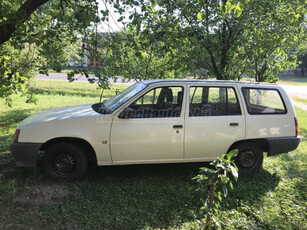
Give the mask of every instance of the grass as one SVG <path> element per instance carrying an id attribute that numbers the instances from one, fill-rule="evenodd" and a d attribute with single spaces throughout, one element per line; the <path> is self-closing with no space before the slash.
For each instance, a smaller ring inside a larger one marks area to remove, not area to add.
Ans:
<path id="1" fill-rule="evenodd" d="M 307 99 L 304 98 L 292 97 L 291 98 L 296 101 L 303 102 L 305 104 L 307 104 Z"/>
<path id="2" fill-rule="evenodd" d="M 283 84 L 292 85 L 300 85 L 307 86 L 307 76 L 291 75 L 279 75 L 281 76 L 277 76 L 279 77 L 279 81 L 278 82 Z"/>
<path id="3" fill-rule="evenodd" d="M 17 168 L 9 152 L 9 143 L 19 122 L 28 116 L 38 111 L 55 107 L 86 103 L 93 103 L 99 100 L 100 92 L 95 86 L 85 83 L 72 83 L 53 81 L 38 81 L 32 82 L 32 87 L 38 98 L 38 105 L 25 104 L 22 98 L 15 96 L 13 108 L 9 108 L 4 105 L 4 100 L 0 100 L 0 229 L 199 229 L 204 216 L 199 209 L 201 205 L 195 192 L 196 182 L 191 179 L 198 173 L 198 168 L 204 164 L 187 164 L 120 166 L 92 168 L 81 181 L 76 183 L 54 182 L 45 177 L 41 165 L 35 169 Z M 264 159 L 263 169 L 257 174 L 240 177 L 238 182 L 234 182 L 234 189 L 222 203 L 221 210 L 217 217 L 221 222 L 223 229 L 307 229 L 306 221 L 307 217 L 307 166 L 307 112 L 297 108 L 297 113 L 300 126 L 300 134 L 303 138 L 300 148 L 292 152 Z M 105 97 L 109 97 L 114 94 L 115 88 L 123 89 L 125 85 L 118 85 L 105 93 Z"/>

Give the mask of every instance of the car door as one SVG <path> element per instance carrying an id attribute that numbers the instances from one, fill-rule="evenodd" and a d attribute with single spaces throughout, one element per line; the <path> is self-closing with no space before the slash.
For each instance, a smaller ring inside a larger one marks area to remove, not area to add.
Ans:
<path id="1" fill-rule="evenodd" d="M 240 104 L 235 87 L 215 86 L 189 86 L 189 106 L 185 121 L 185 159 L 195 159 L 212 160 L 219 156 L 227 152 L 228 148 L 235 142 L 244 138 L 245 134 L 245 118 L 242 113 Z"/>
<path id="2" fill-rule="evenodd" d="M 183 159 L 183 140 L 184 134 L 183 129 L 184 121 L 183 104 L 184 87 L 179 85 L 167 86 L 151 87 L 142 95 L 119 112 L 114 116 L 111 131 L 111 154 L 113 163 L 119 162 L 129 164 L 129 163 L 169 162 L 175 161 L 179 159 Z"/>

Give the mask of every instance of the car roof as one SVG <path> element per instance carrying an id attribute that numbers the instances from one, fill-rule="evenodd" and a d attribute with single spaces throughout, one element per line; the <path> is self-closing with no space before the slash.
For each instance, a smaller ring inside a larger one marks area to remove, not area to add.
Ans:
<path id="1" fill-rule="evenodd" d="M 254 82 L 240 81 L 222 80 L 214 80 L 196 79 L 151 79 L 153 80 L 148 80 L 140 81 L 143 83 L 148 84 L 146 85 L 157 83 L 212 83 L 231 84 L 238 84 L 242 86 L 244 85 L 246 86 L 250 86 L 257 85 L 257 86 L 261 85 L 274 86 L 272 85 L 277 86 L 276 84 L 267 83 L 259 82 Z"/>

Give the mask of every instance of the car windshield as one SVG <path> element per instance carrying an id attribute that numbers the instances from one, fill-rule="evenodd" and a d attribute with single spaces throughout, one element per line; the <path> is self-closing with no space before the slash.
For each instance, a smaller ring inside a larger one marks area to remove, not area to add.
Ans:
<path id="1" fill-rule="evenodd" d="M 122 91 L 108 100 L 102 103 L 103 108 L 109 113 L 111 113 L 114 111 L 123 104 L 146 87 L 147 86 L 145 83 L 139 82 L 140 83 L 136 83 Z"/>

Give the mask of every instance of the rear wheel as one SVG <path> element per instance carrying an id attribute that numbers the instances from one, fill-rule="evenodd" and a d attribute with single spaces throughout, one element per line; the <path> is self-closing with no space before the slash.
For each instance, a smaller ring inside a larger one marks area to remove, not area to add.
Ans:
<path id="1" fill-rule="evenodd" d="M 78 144 L 66 143 L 57 143 L 47 148 L 44 158 L 44 169 L 47 175 L 52 179 L 63 179 L 69 181 L 74 181 L 79 180 L 83 176 L 87 169 L 88 163 L 88 159 L 86 154 L 82 146 Z"/>
<path id="2" fill-rule="evenodd" d="M 239 170 L 240 175 L 241 174 L 251 174 L 256 172 L 262 167 L 263 159 L 263 151 L 259 146 L 254 143 L 250 142 L 246 142 L 241 144 L 237 147 L 238 151 L 238 152 L 235 158 L 235 162 Z"/>

